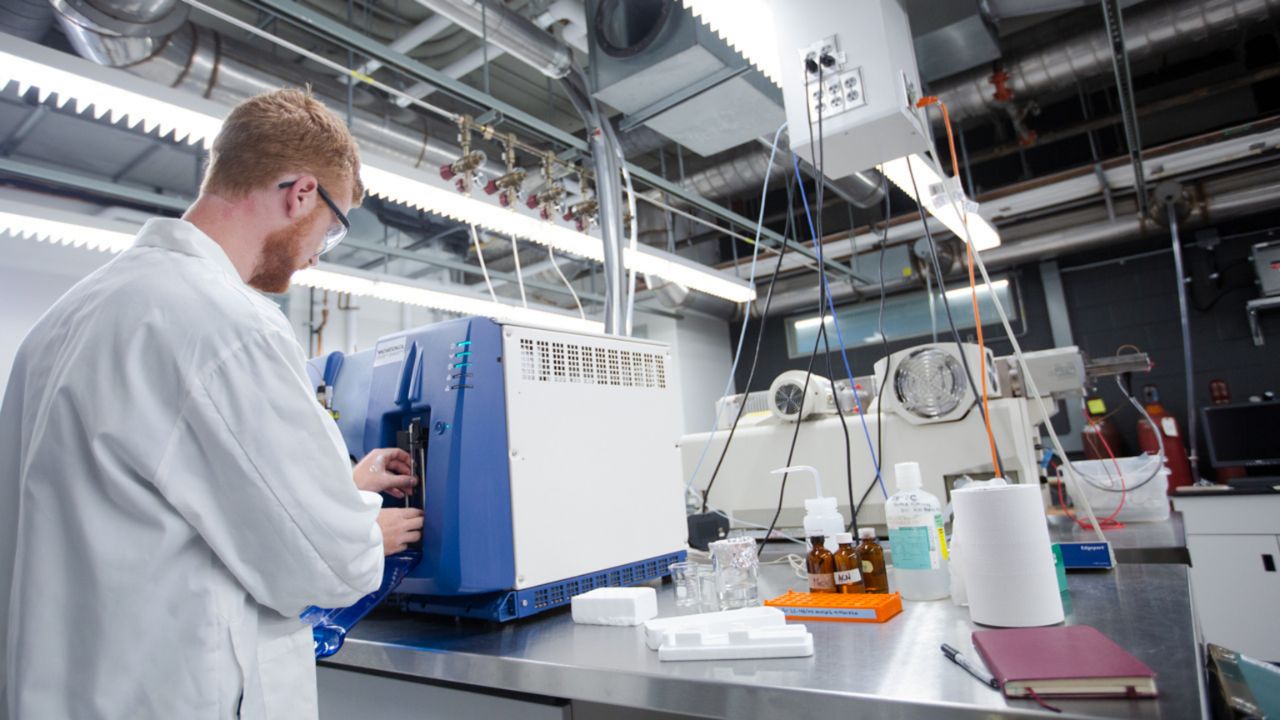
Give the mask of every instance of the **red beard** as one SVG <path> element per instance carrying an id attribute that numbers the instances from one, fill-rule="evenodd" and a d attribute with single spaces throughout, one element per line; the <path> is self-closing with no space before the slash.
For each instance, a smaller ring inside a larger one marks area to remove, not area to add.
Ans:
<path id="1" fill-rule="evenodd" d="M 314 218 L 322 208 L 317 208 L 312 214 L 268 235 L 265 241 L 256 267 L 248 282 L 251 287 L 266 293 L 284 293 L 289 289 L 292 275 L 304 266 L 309 256 L 303 246 L 305 240 L 314 228 Z"/>

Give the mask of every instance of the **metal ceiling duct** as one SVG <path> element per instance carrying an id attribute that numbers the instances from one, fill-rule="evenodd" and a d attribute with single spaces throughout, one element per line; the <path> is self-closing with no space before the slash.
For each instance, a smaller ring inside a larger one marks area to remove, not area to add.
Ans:
<path id="1" fill-rule="evenodd" d="M 1132 63 L 1137 63 L 1176 49 L 1209 41 L 1220 44 L 1230 41 L 1242 29 L 1269 19 L 1280 6 L 1280 0 L 1173 0 L 1168 2 L 1150 2 L 1142 4 L 1124 16 L 1125 43 Z M 1009 75 L 1007 85 L 1016 102 L 1067 89 L 1086 81 L 1113 74 L 1111 47 L 1105 27 L 1069 38 L 1032 52 L 1004 60 L 1003 68 Z M 952 119 L 957 121 L 1001 111 L 1003 106 L 994 100 L 990 71 L 981 68 L 933 87 L 934 93 L 946 103 Z"/>
<path id="2" fill-rule="evenodd" d="M 529 19 L 508 8 L 499 0 L 416 0 L 419 4 L 447 18 L 478 37 L 482 37 L 506 53 L 553 79 L 561 79 L 567 76 L 574 65 L 572 52 L 569 48 Z"/>
<path id="3" fill-rule="evenodd" d="M 113 2 L 109 0 L 50 0 L 58 21 L 71 44 L 79 54 L 100 64 L 120 67 L 144 60 L 159 51 L 165 43 L 168 36 L 185 23 L 189 11 L 188 6 L 178 0 L 130 0 L 126 2 Z"/>
<path id="4" fill-rule="evenodd" d="M 79 54 L 101 64 L 118 67 L 162 85 L 169 86 L 197 94 L 229 107 L 251 96 L 289 86 L 311 85 L 318 94 L 345 99 L 347 87 L 331 78 L 302 73 L 246 45 L 185 20 L 185 5 L 175 0 L 156 0 L 121 2 L 117 0 L 51 0 L 59 21 Z M 422 127 L 417 129 L 393 123 L 372 113 L 356 108 L 352 114 L 351 128 L 362 147 L 415 166 L 436 167 L 455 160 L 460 152 L 456 145 L 436 139 L 438 133 L 452 138 L 451 130 L 440 125 L 440 133 L 430 132 L 424 117 Z M 487 169 L 498 175 L 505 169 L 493 162 Z M 174 27 L 172 18 L 180 16 L 180 22 Z M 147 18 L 154 16 L 155 22 L 148 25 Z"/>
<path id="5" fill-rule="evenodd" d="M 39 42 L 54 24 L 54 14 L 52 8 L 47 0 L 5 0 L 0 6 L 0 26 L 12 34 L 32 42 Z"/>
<path id="6" fill-rule="evenodd" d="M 1145 233 L 1162 234 L 1166 231 L 1140 219 L 1134 211 L 1125 212 L 1114 221 L 1108 218 L 1104 205 L 1099 204 L 1084 210 L 1070 211 L 1002 231 L 1009 235 L 1004 245 L 982 252 L 984 263 L 991 269 L 1051 259 L 1072 253 L 1095 249 L 1140 238 Z M 1280 197 L 1280 175 L 1274 167 L 1207 181 L 1197 186 L 1198 202 L 1194 203 L 1184 226 L 1191 227 L 1210 221 L 1222 221 L 1272 209 Z M 797 289 L 774 294 L 770 307 L 770 315 L 785 313 L 815 306 L 814 280 L 810 278 Z M 835 303 L 855 297 L 856 293 L 851 285 L 832 282 L 831 291 Z M 763 297 L 752 303 L 751 312 L 756 317 L 763 310 Z M 918 282 L 911 281 L 889 284 L 890 289 Z M 857 289 L 865 293 L 869 288 L 863 286 Z"/>

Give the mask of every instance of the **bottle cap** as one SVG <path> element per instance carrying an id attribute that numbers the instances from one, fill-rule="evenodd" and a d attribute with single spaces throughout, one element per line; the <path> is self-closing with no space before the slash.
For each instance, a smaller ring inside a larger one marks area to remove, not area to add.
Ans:
<path id="1" fill-rule="evenodd" d="M 837 544 L 849 544 L 853 542 L 853 537 L 851 533 L 844 532 L 846 533 L 837 533 L 834 538 Z"/>
<path id="2" fill-rule="evenodd" d="M 899 491 L 919 489 L 922 485 L 922 480 L 919 465 L 915 462 L 902 462 L 895 464 L 894 468 L 897 488 Z"/>
<path id="3" fill-rule="evenodd" d="M 862 539 L 870 539 L 874 540 L 876 536 L 874 529 L 868 527 L 864 527 L 859 529 L 858 537 Z"/>

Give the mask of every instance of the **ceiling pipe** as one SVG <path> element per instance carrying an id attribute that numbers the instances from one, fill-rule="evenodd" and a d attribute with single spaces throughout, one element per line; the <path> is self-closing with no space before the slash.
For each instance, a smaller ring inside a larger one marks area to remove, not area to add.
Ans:
<path id="1" fill-rule="evenodd" d="M 981 252 L 987 268 L 995 269 L 1031 262 L 1037 262 L 1135 240 L 1148 235 L 1166 233 L 1164 229 L 1142 220 L 1133 212 L 1124 213 L 1114 221 L 1108 219 L 1104 206 L 1095 205 L 1083 211 L 1071 211 L 1026 224 L 1028 234 L 1022 239 L 1007 239 L 1001 246 Z M 1274 208 L 1280 197 L 1280 172 L 1272 168 L 1211 180 L 1195 186 L 1198 198 L 1184 224 L 1191 227 L 1240 217 Z M 815 306 L 816 298 L 814 280 L 810 279 L 796 289 L 773 294 L 769 314 L 782 314 Z M 841 302 L 878 289 L 833 282 L 831 288 L 833 301 Z M 763 297 L 751 305 L 752 316 L 759 316 L 764 304 Z M 1011 238 L 1019 233 L 1017 226 L 1001 230 Z M 920 283 L 911 281 L 886 286 L 891 289 Z M 1045 228 L 1066 228 L 1059 230 L 1042 230 Z"/>
<path id="2" fill-rule="evenodd" d="M 1131 63 L 1139 63 L 1176 49 L 1192 46 L 1204 48 L 1206 42 L 1218 46 L 1231 42 L 1243 29 L 1267 20 L 1280 8 L 1280 0 L 1173 0 L 1166 2 L 1146 2 L 1124 14 L 1125 44 Z M 1008 78 L 1005 84 L 1015 103 L 1075 87 L 1090 80 L 1113 77 L 1111 46 L 1106 29 L 1101 27 L 1018 56 L 1004 59 L 1001 64 Z M 995 101 L 993 77 L 989 69 L 983 68 L 935 84 L 932 90 L 946 105 L 953 121 L 1004 113 L 1007 104 Z"/>
<path id="3" fill-rule="evenodd" d="M 388 47 L 398 52 L 406 53 L 433 38 L 452 26 L 452 22 L 448 18 L 438 15 L 433 15 L 389 42 Z M 358 72 L 365 74 L 371 74 L 381 68 L 384 64 L 377 60 L 369 60 L 357 68 Z"/>
<path id="4" fill-rule="evenodd" d="M 5 0 L 0 6 L 0 26 L 12 34 L 32 42 L 40 42 L 55 22 L 53 10 L 47 0 Z"/>
<path id="5" fill-rule="evenodd" d="M 574 67 L 572 52 L 569 48 L 529 19 L 510 9 L 499 0 L 417 0 L 419 4 L 448 19 L 478 37 L 482 37 L 499 49 L 553 79 L 564 79 Z"/>
<path id="6" fill-rule="evenodd" d="M 81 56 L 103 65 L 122 67 L 145 60 L 163 48 L 169 35 L 185 23 L 189 12 L 188 6 L 178 0 L 134 0 L 130 2 L 114 2 L 110 0 L 50 0 L 57 20 L 71 44 Z"/>
<path id="7" fill-rule="evenodd" d="M 311 85 L 317 94 L 335 99 L 331 106 L 341 113 L 336 99 L 345 99 L 348 88 L 336 79 L 304 73 L 238 41 L 221 36 L 214 31 L 185 21 L 166 33 L 170 23 L 147 25 L 137 12 L 126 29 L 106 11 L 121 3 L 108 0 L 73 0 L 78 3 L 95 2 L 98 21 L 91 21 L 85 13 L 67 14 L 76 10 L 65 0 L 52 0 L 55 13 L 75 48 L 89 60 L 118 67 L 151 81 L 203 96 L 229 108 L 250 97 L 284 87 Z M 414 167 L 433 168 L 454 161 L 461 152 L 455 145 L 439 138 L 454 136 L 453 128 L 438 124 L 412 128 L 356 107 L 351 114 L 351 129 L 363 149 L 374 151 Z M 151 11 L 163 19 L 174 17 L 173 7 L 186 8 L 175 0 L 153 2 Z M 500 164 L 489 162 L 484 170 L 497 176 L 506 171 Z M 120 34 L 124 29 L 138 34 L 130 36 Z"/>

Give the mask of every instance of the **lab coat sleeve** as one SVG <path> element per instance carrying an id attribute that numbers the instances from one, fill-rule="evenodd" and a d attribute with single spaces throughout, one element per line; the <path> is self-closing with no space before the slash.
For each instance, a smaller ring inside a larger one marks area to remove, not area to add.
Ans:
<path id="1" fill-rule="evenodd" d="M 7 695 L 8 654 L 10 606 L 17 549 L 17 529 L 20 495 L 20 478 L 22 458 L 23 409 L 24 391 L 20 378 L 22 374 L 21 353 L 0 403 L 0 720 L 9 719 Z"/>
<path id="2" fill-rule="evenodd" d="M 294 340 L 273 328 L 252 335 L 197 374 L 155 476 L 159 490 L 189 522 L 256 601 L 285 615 L 295 615 L 307 606 L 339 607 L 349 605 L 379 586 L 383 569 L 382 536 L 376 522 L 381 497 L 359 491 L 353 481 L 350 462 L 336 425 L 316 402 L 306 382 L 301 351 Z"/>

